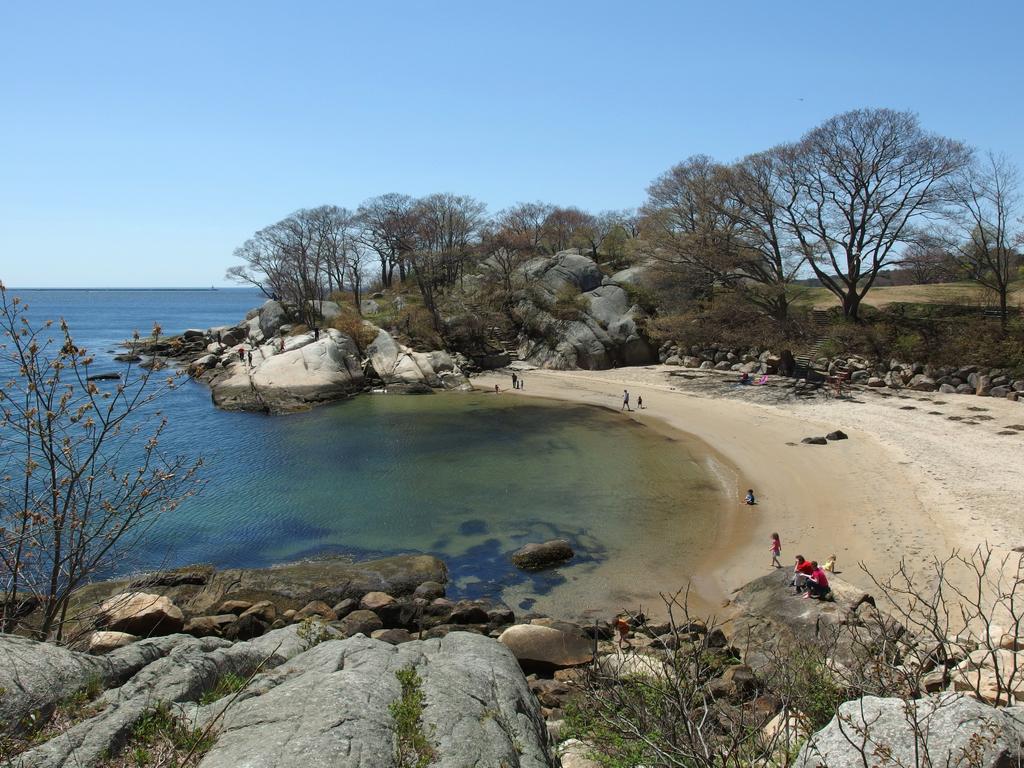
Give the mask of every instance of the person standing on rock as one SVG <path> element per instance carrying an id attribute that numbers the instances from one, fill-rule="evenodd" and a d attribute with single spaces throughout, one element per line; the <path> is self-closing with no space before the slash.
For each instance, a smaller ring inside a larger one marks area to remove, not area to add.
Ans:
<path id="1" fill-rule="evenodd" d="M 631 411 L 630 404 L 630 396 L 628 390 L 624 389 L 623 392 L 623 401 L 621 409 L 620 407 L 620 413 L 622 410 Z"/>
<path id="2" fill-rule="evenodd" d="M 251 348 L 247 353 L 247 359 L 249 367 L 253 367 L 253 356 Z"/>
<path id="3" fill-rule="evenodd" d="M 619 636 L 618 641 L 619 648 L 622 649 L 631 645 L 628 640 L 628 635 L 630 630 L 630 626 L 625 616 L 624 615 L 620 615 L 615 618 L 614 626 L 617 631 Z"/>
<path id="4" fill-rule="evenodd" d="M 318 326 L 313 327 L 313 333 L 314 341 L 318 341 L 319 339 L 320 334 L 320 330 Z"/>

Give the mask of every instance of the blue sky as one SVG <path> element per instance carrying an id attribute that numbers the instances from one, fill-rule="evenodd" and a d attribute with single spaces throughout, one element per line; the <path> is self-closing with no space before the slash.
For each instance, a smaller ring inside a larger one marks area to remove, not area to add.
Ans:
<path id="1" fill-rule="evenodd" d="M 233 249 L 254 231 L 301 207 L 330 203 L 355 207 L 367 196 L 393 191 L 420 194 L 447 190 L 479 197 L 494 211 L 519 200 L 542 200 L 596 210 L 636 206 L 651 179 L 690 154 L 705 153 L 726 161 L 798 136 L 830 115 L 859 106 L 882 106 L 917 111 L 925 128 L 1001 152 L 1024 167 L 1024 68 L 1019 55 L 1024 5 L 1018 2 L 829 2 L 523 2 L 136 2 L 3 3 L 0 7 L 0 279 L 11 286 L 220 286 Z"/>

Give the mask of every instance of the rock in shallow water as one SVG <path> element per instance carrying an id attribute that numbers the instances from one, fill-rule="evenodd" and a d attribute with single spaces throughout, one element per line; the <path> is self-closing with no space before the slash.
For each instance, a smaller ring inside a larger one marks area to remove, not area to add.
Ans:
<path id="1" fill-rule="evenodd" d="M 511 558 L 513 563 L 518 567 L 528 570 L 535 570 L 552 567 L 570 560 L 575 554 L 569 542 L 563 539 L 558 539 L 540 543 L 534 543 L 528 544 L 516 551 Z"/>

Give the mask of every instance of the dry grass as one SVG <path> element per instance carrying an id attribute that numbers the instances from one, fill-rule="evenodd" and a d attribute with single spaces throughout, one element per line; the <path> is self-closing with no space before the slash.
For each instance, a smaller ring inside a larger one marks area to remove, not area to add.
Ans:
<path id="1" fill-rule="evenodd" d="M 986 305 L 995 303 L 993 295 L 972 282 L 959 282 L 939 284 L 925 284 L 873 287 L 865 298 L 864 304 L 879 308 L 895 303 L 920 303 Z M 793 290 L 795 303 L 802 306 L 824 309 L 840 305 L 838 298 L 825 288 L 796 286 Z M 1011 290 L 1008 301 L 1010 306 L 1018 307 L 1024 305 L 1024 283 L 1018 282 Z"/>

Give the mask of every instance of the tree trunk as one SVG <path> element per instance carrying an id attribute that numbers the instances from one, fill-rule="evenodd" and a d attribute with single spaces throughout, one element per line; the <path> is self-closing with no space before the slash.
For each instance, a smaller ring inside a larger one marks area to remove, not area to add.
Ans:
<path id="1" fill-rule="evenodd" d="M 858 294 L 856 290 L 849 290 L 843 297 L 843 308 L 844 318 L 855 322 L 859 322 L 859 309 L 862 297 Z"/>

